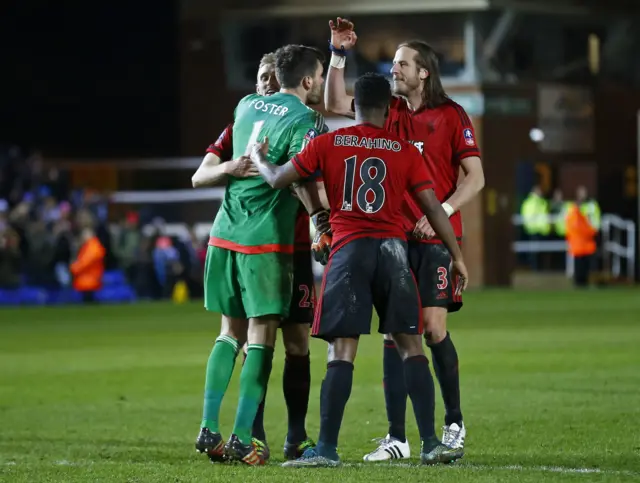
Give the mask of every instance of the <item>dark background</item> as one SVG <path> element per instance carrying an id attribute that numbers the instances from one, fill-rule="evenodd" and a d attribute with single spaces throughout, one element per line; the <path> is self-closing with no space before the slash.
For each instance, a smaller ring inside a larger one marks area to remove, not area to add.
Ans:
<path id="1" fill-rule="evenodd" d="M 179 155 L 180 146 L 179 83 L 179 53 L 178 49 L 179 15 L 177 1 L 156 0 L 152 2 L 120 1 L 11 2 L 0 8 L 1 110 L 0 143 L 36 146 L 50 156 L 74 156 L 83 157 Z"/>

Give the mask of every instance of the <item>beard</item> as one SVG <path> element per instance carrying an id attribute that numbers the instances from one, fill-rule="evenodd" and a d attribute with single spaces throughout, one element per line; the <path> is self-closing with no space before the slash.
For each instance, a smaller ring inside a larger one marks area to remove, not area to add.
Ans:
<path id="1" fill-rule="evenodd" d="M 397 80 L 394 79 L 392 83 L 392 90 L 394 95 L 407 97 L 406 96 L 420 87 L 420 81 L 418 78 L 410 79 L 402 77 Z"/>
<path id="2" fill-rule="evenodd" d="M 312 89 L 309 92 L 307 96 L 307 105 L 316 105 L 321 103 L 323 98 L 322 93 L 322 85 L 314 85 Z"/>

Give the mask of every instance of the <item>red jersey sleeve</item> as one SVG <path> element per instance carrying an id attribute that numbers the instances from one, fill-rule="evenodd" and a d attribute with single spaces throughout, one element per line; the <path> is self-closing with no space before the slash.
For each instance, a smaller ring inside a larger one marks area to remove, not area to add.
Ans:
<path id="1" fill-rule="evenodd" d="M 320 162 L 322 151 L 322 145 L 320 144 L 327 136 L 325 135 L 312 139 L 302 151 L 294 156 L 291 160 L 299 175 L 303 178 L 314 176 L 320 167 Z"/>
<path id="2" fill-rule="evenodd" d="M 412 148 L 410 151 L 412 153 L 410 157 L 409 156 L 408 181 L 407 191 L 414 195 L 421 191 L 434 188 L 434 184 L 432 178 L 421 154 L 417 150 Z"/>
<path id="3" fill-rule="evenodd" d="M 219 157 L 223 161 L 227 161 L 231 159 L 233 155 L 233 145 L 232 138 L 233 124 L 229 124 L 223 131 L 215 142 L 208 147 L 206 151 L 208 153 L 212 153 Z"/>
<path id="4" fill-rule="evenodd" d="M 470 119 L 463 108 L 459 105 L 453 102 L 449 117 L 452 124 L 452 151 L 454 159 L 459 161 L 465 158 L 475 156 L 480 157 L 480 152 L 477 143 L 473 126 Z"/>

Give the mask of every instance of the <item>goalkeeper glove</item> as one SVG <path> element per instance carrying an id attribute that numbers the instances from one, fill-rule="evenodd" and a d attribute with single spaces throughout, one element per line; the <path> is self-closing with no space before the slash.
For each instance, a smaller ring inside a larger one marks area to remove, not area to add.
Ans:
<path id="1" fill-rule="evenodd" d="M 328 262 L 332 241 L 331 227 L 329 221 L 329 211 L 322 209 L 311 215 L 311 218 L 314 224 L 316 230 L 311 248 L 315 262 L 316 261 L 325 266 Z"/>

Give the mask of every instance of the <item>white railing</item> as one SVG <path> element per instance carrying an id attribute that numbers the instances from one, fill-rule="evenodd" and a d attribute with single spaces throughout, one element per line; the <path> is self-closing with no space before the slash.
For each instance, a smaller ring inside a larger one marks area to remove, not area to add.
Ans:
<path id="1" fill-rule="evenodd" d="M 624 278 L 630 281 L 634 281 L 636 264 L 635 256 L 636 252 L 636 224 L 631 220 L 626 220 L 614 214 L 603 214 L 601 218 L 602 250 L 604 266 L 610 270 L 611 275 L 615 278 L 620 278 L 623 271 L 623 260 L 624 262 Z M 563 240 L 540 240 L 538 241 L 517 241 L 512 244 L 512 248 L 515 253 L 566 253 L 566 273 L 569 278 L 573 275 L 573 257 L 567 252 L 567 243 Z M 514 215 L 511 222 L 516 226 L 520 226 L 524 223 L 521 215 Z M 549 223 L 553 224 L 557 219 L 558 215 L 549 215 Z M 621 240 L 626 231 L 626 244 Z"/>
<path id="2" fill-rule="evenodd" d="M 602 216 L 602 231 L 603 254 L 605 266 L 610 267 L 611 273 L 615 278 L 620 277 L 621 271 L 622 259 L 626 261 L 626 278 L 630 280 L 634 280 L 635 274 L 636 234 L 636 224 L 631 220 L 626 220 L 616 215 L 610 214 Z M 626 231 L 626 246 L 622 244 L 622 236 Z"/>

